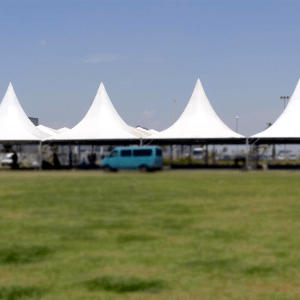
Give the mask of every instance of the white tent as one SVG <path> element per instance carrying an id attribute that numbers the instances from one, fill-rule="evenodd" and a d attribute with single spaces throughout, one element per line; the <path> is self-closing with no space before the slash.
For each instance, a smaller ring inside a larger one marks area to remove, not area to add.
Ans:
<path id="1" fill-rule="evenodd" d="M 149 129 L 148 131 L 152 134 L 158 133 L 159 132 L 153 129 Z"/>
<path id="2" fill-rule="evenodd" d="M 52 136 L 53 135 L 58 134 L 57 130 L 51 128 L 43 125 L 38 125 L 37 128 L 41 131 Z"/>
<path id="3" fill-rule="evenodd" d="M 300 112 L 300 78 L 292 96 L 287 106 L 283 112 L 271 127 L 259 133 L 251 136 L 257 138 L 300 138 L 300 120 L 299 116 Z"/>
<path id="4" fill-rule="evenodd" d="M 70 128 L 66 127 L 65 127 L 55 130 L 59 133 L 62 133 L 70 130 Z"/>
<path id="5" fill-rule="evenodd" d="M 65 132 L 70 130 L 69 128 L 65 127 L 58 129 L 57 130 L 43 125 L 38 125 L 37 128 L 41 131 L 51 136 Z"/>
<path id="6" fill-rule="evenodd" d="M 143 138 L 149 136 L 153 135 L 152 134 L 150 131 L 144 128 L 138 126 L 138 127 L 133 128 L 136 132 L 138 136 Z"/>
<path id="7" fill-rule="evenodd" d="M 8 87 L 7 91 L 0 105 L 0 141 L 5 142 L 37 142 L 50 136 L 49 135 L 39 130 L 30 120 L 27 116 L 20 104 L 18 100 L 12 85 L 11 82 Z"/>
<path id="8" fill-rule="evenodd" d="M 137 140 L 136 132 L 124 122 L 115 109 L 106 91 L 103 83 L 101 83 L 95 98 L 89 110 L 83 119 L 73 128 L 67 131 L 52 137 L 46 140 L 59 141 L 80 141 L 111 140 Z"/>
<path id="9" fill-rule="evenodd" d="M 152 135 L 148 139 L 170 139 L 174 140 L 179 139 L 219 139 L 238 138 L 242 138 L 243 136 L 233 131 L 226 125 L 222 121 L 215 112 L 207 97 L 199 79 L 198 79 L 192 95 L 184 111 L 178 120 L 169 128 L 161 132 Z"/>

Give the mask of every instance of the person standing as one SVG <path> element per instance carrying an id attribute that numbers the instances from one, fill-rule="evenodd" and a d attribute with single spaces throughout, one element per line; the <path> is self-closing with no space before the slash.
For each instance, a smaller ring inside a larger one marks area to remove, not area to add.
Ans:
<path id="1" fill-rule="evenodd" d="M 18 160 L 18 156 L 14 150 L 12 157 L 12 169 L 18 169 L 19 167 Z"/>

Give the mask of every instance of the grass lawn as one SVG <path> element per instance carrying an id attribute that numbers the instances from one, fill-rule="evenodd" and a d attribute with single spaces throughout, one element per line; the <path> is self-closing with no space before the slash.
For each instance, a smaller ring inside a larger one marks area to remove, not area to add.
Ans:
<path id="1" fill-rule="evenodd" d="M 300 173 L 296 172 L 201 172 L 185 171 L 142 174 L 135 172 L 112 173 L 75 171 L 71 172 L 0 172 L 0 300 L 37 299 L 49 300 L 130 299 L 247 299 L 251 300 L 268 299 L 299 299 L 300 291 Z"/>

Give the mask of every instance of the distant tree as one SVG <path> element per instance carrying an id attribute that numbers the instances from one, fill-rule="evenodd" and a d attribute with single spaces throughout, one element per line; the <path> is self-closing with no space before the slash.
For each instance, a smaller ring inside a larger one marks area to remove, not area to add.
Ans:
<path id="1" fill-rule="evenodd" d="M 267 128 L 271 127 L 273 124 L 270 122 L 267 123 Z"/>

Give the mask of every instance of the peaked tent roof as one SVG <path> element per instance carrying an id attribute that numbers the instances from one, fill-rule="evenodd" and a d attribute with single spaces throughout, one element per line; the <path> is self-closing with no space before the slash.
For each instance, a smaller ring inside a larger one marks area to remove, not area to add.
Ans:
<path id="1" fill-rule="evenodd" d="M 243 136 L 233 131 L 226 125 L 223 122 L 218 116 L 211 105 L 206 95 L 199 78 L 198 79 L 192 95 L 184 111 L 178 120 L 169 128 L 161 132 L 152 135 L 148 139 L 217 139 L 238 138 L 242 138 Z"/>
<path id="2" fill-rule="evenodd" d="M 43 125 L 38 125 L 37 128 L 41 131 L 47 134 L 52 135 L 58 134 L 57 130 L 51 128 Z"/>
<path id="3" fill-rule="evenodd" d="M 18 99 L 13 88 L 12 84 L 10 83 L 7 90 L 5 95 L 0 105 L 0 141 L 37 142 L 50 136 L 42 132 L 33 124 L 27 116 L 20 104 Z"/>
<path id="4" fill-rule="evenodd" d="M 141 127 L 135 127 L 134 129 L 140 137 L 145 138 L 143 137 L 151 136 L 152 134 L 152 133 L 148 131 L 148 130 Z"/>
<path id="5" fill-rule="evenodd" d="M 103 83 L 101 83 L 95 98 L 89 110 L 83 119 L 73 128 L 67 131 L 52 137 L 46 140 L 59 141 L 77 141 L 100 140 L 136 140 L 137 138 L 133 129 L 124 122 L 115 109 L 107 93 Z"/>
<path id="6" fill-rule="evenodd" d="M 65 127 L 55 130 L 59 133 L 65 132 L 70 130 L 70 128 L 66 127 Z"/>
<path id="7" fill-rule="evenodd" d="M 251 136 L 257 138 L 300 138 L 300 120 L 299 116 L 300 112 L 300 78 L 288 104 L 285 109 L 272 126 L 265 130 L 259 133 Z"/>
<path id="8" fill-rule="evenodd" d="M 158 133 L 159 132 L 153 129 L 149 129 L 148 131 L 152 134 Z"/>

